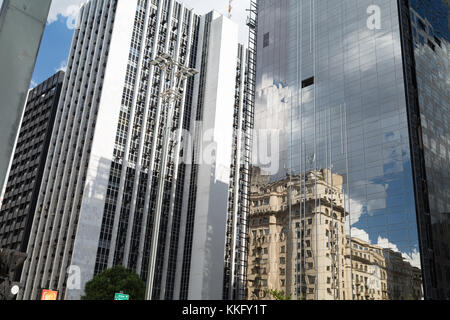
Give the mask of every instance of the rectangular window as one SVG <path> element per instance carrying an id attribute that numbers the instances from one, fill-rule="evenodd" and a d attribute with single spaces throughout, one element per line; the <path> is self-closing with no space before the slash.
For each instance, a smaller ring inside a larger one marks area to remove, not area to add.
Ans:
<path id="1" fill-rule="evenodd" d="M 302 81 L 302 88 L 305 88 L 310 86 L 314 84 L 314 77 L 313 77 L 306 79 Z"/>
<path id="2" fill-rule="evenodd" d="M 263 48 L 265 48 L 269 46 L 270 42 L 270 33 L 266 33 L 264 34 L 263 43 Z"/>

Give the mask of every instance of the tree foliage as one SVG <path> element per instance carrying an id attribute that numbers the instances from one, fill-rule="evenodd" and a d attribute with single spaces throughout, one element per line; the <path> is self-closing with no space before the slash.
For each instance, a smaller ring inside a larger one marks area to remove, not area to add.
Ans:
<path id="1" fill-rule="evenodd" d="M 267 290 L 267 293 L 271 295 L 275 300 L 290 300 L 292 299 L 292 295 L 286 296 L 284 291 L 279 291 L 275 289 L 276 290 Z"/>
<path id="2" fill-rule="evenodd" d="M 145 296 L 145 285 L 144 283 L 135 272 L 127 269 L 122 266 L 118 266 L 111 269 L 106 270 L 96 276 L 90 281 L 86 283 L 85 290 L 86 295 L 82 297 L 82 300 L 114 300 L 115 294 L 120 293 L 128 294 L 130 296 L 130 300 L 144 300 Z"/>

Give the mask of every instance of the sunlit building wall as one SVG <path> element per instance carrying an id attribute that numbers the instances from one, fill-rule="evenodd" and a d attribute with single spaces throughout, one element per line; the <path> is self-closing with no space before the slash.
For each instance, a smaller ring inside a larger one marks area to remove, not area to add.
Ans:
<path id="1" fill-rule="evenodd" d="M 241 235 L 242 213 L 236 209 L 239 199 L 233 190 L 242 184 L 242 178 L 232 168 L 244 166 L 245 161 L 237 156 L 238 140 L 246 141 L 239 130 L 247 113 L 244 102 L 246 56 L 244 47 L 238 44 L 238 26 L 215 11 L 201 17 L 181 2 L 170 0 L 91 0 L 82 5 L 75 30 L 60 100 L 27 251 L 30 257 L 25 262 L 21 281 L 25 284 L 19 299 L 39 299 L 42 289 L 57 290 L 59 299 L 74 300 L 83 297 L 85 284 L 96 275 L 109 268 L 121 265 L 136 272 L 146 284 L 146 299 L 221 299 L 243 288 L 245 274 L 235 272 L 233 277 L 225 277 L 231 269 L 238 270 L 244 258 L 238 243 L 228 246 L 229 233 Z M 175 82 L 174 76 L 151 63 L 164 54 L 189 69 L 195 69 L 199 74 L 179 82 L 179 99 L 173 102 L 173 117 L 167 116 L 168 105 L 162 98 L 162 93 Z M 211 145 L 215 147 L 209 155 L 197 145 Z M 225 261 L 228 254 L 233 256 L 237 262 Z M 205 136 L 203 132 L 208 130 L 214 134 Z M 166 140 L 166 131 L 173 138 Z M 168 160 L 163 164 L 164 152 Z M 74 283 L 72 276 L 80 276 Z M 212 229 L 214 233 L 203 236 Z"/>

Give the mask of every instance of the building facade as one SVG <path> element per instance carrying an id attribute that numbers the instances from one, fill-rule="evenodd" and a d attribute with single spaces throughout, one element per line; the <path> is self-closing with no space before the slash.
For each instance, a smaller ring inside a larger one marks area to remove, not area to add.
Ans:
<path id="1" fill-rule="evenodd" d="M 30 231 L 43 174 L 45 162 L 55 121 L 55 117 L 65 73 L 60 71 L 33 89 L 29 91 L 24 113 L 22 120 L 8 179 L 6 184 L 5 195 L 0 212 L 0 247 L 25 252 L 27 248 Z"/>
<path id="2" fill-rule="evenodd" d="M 232 142 L 246 141 L 238 129 L 244 125 L 247 111 L 244 107 L 245 63 L 245 49 L 238 44 L 238 27 L 215 11 L 201 17 L 179 2 L 171 0 L 91 0 L 82 6 L 75 31 L 54 129 L 28 248 L 29 258 L 25 264 L 21 281 L 26 285 L 20 299 L 38 299 L 42 289 L 58 290 L 60 299 L 80 299 L 84 291 L 84 285 L 97 274 L 116 265 L 122 265 L 137 272 L 146 284 L 146 299 L 219 299 L 235 285 L 227 282 L 245 283 L 235 277 L 224 279 L 228 268 L 240 263 L 225 263 L 225 255 L 235 255 L 239 245 L 227 246 L 227 232 L 240 233 L 242 217 L 230 203 L 236 196 L 233 191 L 236 185 L 242 185 L 241 176 L 234 178 L 233 167 L 244 167 Z M 81 276 L 81 283 L 74 285 L 69 278 L 73 271 Z M 232 226 L 227 229 L 227 218 Z M 245 277 L 243 272 L 235 274 Z"/>
<path id="3" fill-rule="evenodd" d="M 449 135 L 450 119 L 448 113 L 450 100 L 448 79 L 449 67 L 449 43 L 450 35 L 448 23 L 449 2 L 441 0 L 417 1 L 400 1 L 401 15 L 402 43 L 404 50 L 404 61 L 406 78 L 405 87 L 407 94 L 413 168 L 416 191 L 415 195 L 419 213 L 420 237 L 423 256 L 422 263 L 428 272 L 424 273 L 427 296 L 434 299 L 450 299 L 450 257 L 449 253 L 450 233 L 448 228 L 450 199 L 448 194 L 450 171 L 449 167 L 450 151 Z"/>
<path id="4" fill-rule="evenodd" d="M 448 191 L 449 158 L 448 139 L 448 50 L 448 5 L 442 1 L 326 1 L 283 1 L 260 0 L 252 2 L 258 15 L 253 25 L 257 41 L 255 127 L 259 142 L 256 146 L 267 145 L 268 154 L 259 152 L 251 182 L 258 181 L 262 197 L 272 199 L 276 188 L 286 188 L 284 209 L 280 210 L 269 199 L 263 232 L 268 232 L 275 243 L 268 250 L 266 271 L 273 273 L 258 278 L 251 269 L 258 266 L 249 255 L 248 276 L 249 298 L 265 296 L 261 291 L 281 290 L 295 299 L 449 299 L 448 268 Z M 324 176 L 340 176 L 341 182 L 340 191 L 330 191 L 343 200 L 339 207 L 328 207 L 331 216 L 341 216 L 339 224 L 340 238 L 330 238 L 341 247 L 334 252 L 326 233 L 316 221 L 323 221 L 324 194 L 336 187 L 330 178 L 311 179 L 313 193 L 301 186 L 300 205 L 296 204 L 297 189 L 294 180 L 317 172 L 329 172 Z M 291 241 L 282 240 L 281 230 L 295 230 L 294 220 L 301 225 L 304 211 L 312 217 L 311 233 L 291 234 Z M 310 257 L 289 253 L 289 246 L 301 251 L 310 250 Z M 261 203 L 253 200 L 250 211 L 252 215 L 260 209 Z M 361 259 L 360 251 L 373 251 Z M 365 287 L 372 278 L 375 288 Z M 297 278 L 289 276 L 288 270 L 294 270 Z M 256 288 L 252 281 L 263 284 L 262 288 Z M 317 243 L 307 242 L 313 234 Z M 280 222 L 278 215 L 291 223 Z M 250 234 L 250 244 L 255 236 Z M 286 249 L 285 257 L 279 255 Z M 259 196 L 251 192 L 251 198 Z"/>

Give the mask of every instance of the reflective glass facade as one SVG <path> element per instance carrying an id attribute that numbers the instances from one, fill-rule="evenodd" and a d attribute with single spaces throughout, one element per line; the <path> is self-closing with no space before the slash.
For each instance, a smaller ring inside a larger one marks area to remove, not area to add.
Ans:
<path id="1" fill-rule="evenodd" d="M 256 97 L 255 116 L 256 141 L 254 153 L 257 159 L 253 169 L 250 196 L 248 278 L 248 299 L 274 299 L 274 290 L 294 299 L 339 300 L 397 300 L 420 299 L 425 298 L 424 284 L 432 287 L 429 267 L 423 273 L 421 252 L 432 245 L 425 237 L 422 208 L 425 198 L 416 196 L 426 183 L 418 184 L 417 165 L 421 153 L 415 151 L 420 139 L 410 133 L 417 128 L 411 120 L 413 110 L 410 99 L 409 79 L 414 76 L 407 66 L 406 42 L 413 43 L 405 35 L 401 24 L 404 8 L 411 9 L 408 2 L 383 0 L 259 0 L 258 4 Z M 429 138 L 441 130 L 439 146 L 448 144 L 448 119 L 432 117 L 448 107 L 448 85 L 444 80 L 448 75 L 448 60 L 436 58 L 432 67 L 428 57 L 417 62 L 418 68 L 424 68 L 422 86 L 418 95 L 425 108 L 422 114 L 436 120 L 436 128 L 430 128 Z M 425 166 L 436 165 L 436 176 L 431 178 L 430 199 L 435 199 L 437 212 L 448 211 L 448 149 L 436 148 L 435 154 L 440 154 L 440 158 L 424 151 Z M 443 230 L 443 224 L 438 224 L 433 230 L 442 245 L 448 245 L 448 238 Z M 437 82 L 440 76 L 444 77 L 437 88 L 431 90 L 430 76 Z M 370 25 L 378 12 L 382 26 Z M 443 221 L 444 215 L 440 213 L 430 221 Z M 448 255 L 449 251 L 442 250 L 442 256 Z M 426 266 L 436 263 L 427 260 Z M 434 103 L 426 104 L 430 97 Z"/>
<path id="2" fill-rule="evenodd" d="M 426 297 L 436 299 L 450 299 L 450 200 L 449 196 L 450 178 L 450 146 L 449 129 L 450 125 L 449 108 L 450 104 L 448 76 L 449 72 L 449 43 L 450 35 L 448 25 L 449 10 L 448 2 L 440 0 L 412 1 L 401 0 L 401 14 L 406 83 L 412 154 L 416 191 L 416 199 L 422 249 L 422 259 L 424 266 L 424 281 Z"/>

